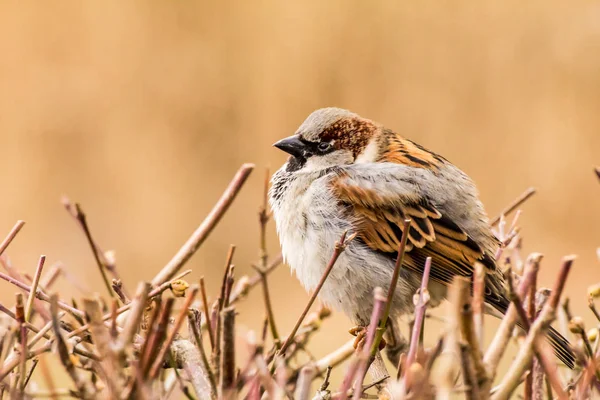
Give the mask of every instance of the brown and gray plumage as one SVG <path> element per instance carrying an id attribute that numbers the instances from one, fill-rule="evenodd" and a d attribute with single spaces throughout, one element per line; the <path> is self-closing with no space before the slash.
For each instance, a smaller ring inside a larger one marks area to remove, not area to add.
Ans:
<path id="1" fill-rule="evenodd" d="M 273 177 L 270 198 L 284 257 L 307 291 L 315 288 L 333 251 L 335 243 L 345 230 L 356 233 L 357 237 L 340 257 L 318 296 L 326 303 L 342 310 L 358 325 L 367 325 L 373 305 L 373 291 L 376 286 L 387 288 L 391 279 L 405 219 L 411 219 L 406 255 L 392 306 L 394 333 L 398 336 L 397 322 L 400 317 L 413 311 L 412 296 L 419 287 L 426 257 L 432 257 L 429 290 L 433 307 L 446 297 L 447 288 L 455 275 L 472 277 L 475 263 L 481 262 L 487 269 L 485 300 L 489 314 L 506 313 L 509 301 L 505 292 L 503 275 L 495 263 L 494 255 L 499 243 L 493 234 L 476 188 L 468 176 L 444 158 L 384 127 L 349 111 L 337 108 L 325 108 L 312 112 L 293 135 L 278 142 L 274 146 L 290 154 L 290 158 Z M 552 329 L 549 338 L 557 356 L 570 367 L 575 363 L 567 341 Z"/>

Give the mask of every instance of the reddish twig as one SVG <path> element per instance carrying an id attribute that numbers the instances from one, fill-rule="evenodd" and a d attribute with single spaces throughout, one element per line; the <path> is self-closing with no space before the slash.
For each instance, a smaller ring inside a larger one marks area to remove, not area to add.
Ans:
<path id="1" fill-rule="evenodd" d="M 188 310 L 192 302 L 200 289 L 195 285 L 191 290 L 186 299 L 185 302 L 176 319 L 173 328 L 167 337 L 153 363 L 149 373 L 149 379 L 152 380 L 158 375 L 158 370 L 162 365 L 166 355 L 169 350 L 172 343 L 188 313 Z"/>
<path id="2" fill-rule="evenodd" d="M 427 304 L 429 297 L 427 289 L 432 260 L 431 257 L 427 257 L 425 264 L 418 300 L 415 309 L 415 319 L 409 348 L 406 360 L 406 369 L 408 370 L 413 362 L 415 361 L 419 344 L 419 340 L 424 319 Z M 401 370 L 400 366 L 398 366 L 398 370 Z"/>
<path id="3" fill-rule="evenodd" d="M 22 293 L 16 293 L 16 300 L 15 313 L 18 324 L 19 332 L 19 347 L 20 357 L 19 380 L 19 384 L 18 386 L 20 391 L 24 390 L 25 385 L 26 369 L 27 353 L 28 349 L 27 344 L 27 329 L 25 325 L 26 322 L 24 306 L 24 302 Z"/>
<path id="4" fill-rule="evenodd" d="M 214 332 L 211 328 L 211 324 L 210 313 L 208 307 L 207 297 L 206 292 L 204 277 L 200 277 L 200 289 L 203 306 L 203 309 L 208 329 L 207 329 L 209 337 L 211 348 L 214 352 L 215 344 Z"/>
<path id="5" fill-rule="evenodd" d="M 555 312 L 559 302 L 560 297 L 564 288 L 565 282 L 574 260 L 573 256 L 564 257 L 557 279 L 556 279 L 549 299 L 544 306 L 539 316 L 532 325 L 521 349 L 508 372 L 504 377 L 497 392 L 493 396 L 493 400 L 507 399 L 519 383 L 521 378 L 530 365 L 534 352 L 537 354 L 549 380 L 552 387 L 560 399 L 568 399 L 567 395 L 564 391 L 558 375 L 557 367 L 549 358 L 545 356 L 545 352 L 541 350 L 540 338 L 554 318 Z"/>
<path id="6" fill-rule="evenodd" d="M 31 315 L 35 298 L 36 298 L 35 294 L 37 293 L 39 283 L 46 257 L 45 255 L 42 255 L 39 260 L 36 270 L 28 297 L 25 310 L 25 321 L 29 322 Z"/>
<path id="7" fill-rule="evenodd" d="M 382 288 L 376 287 L 374 293 L 374 304 L 366 338 L 365 343 L 359 354 L 357 362 L 357 372 L 354 376 L 355 380 L 354 385 L 354 391 L 353 400 L 359 400 L 362 394 L 362 385 L 371 361 L 371 349 L 375 340 L 377 330 L 381 328 L 377 325 L 385 308 L 386 297 L 385 296 Z M 343 399 L 348 388 L 343 386 L 341 390 Z M 352 376 L 346 376 L 345 381 L 347 380 L 351 383 Z"/>
<path id="8" fill-rule="evenodd" d="M 0 272 L 0 278 L 20 288 L 28 293 L 32 293 L 31 287 L 20 281 Z M 61 301 L 58 301 L 58 306 L 62 309 L 80 318 L 84 318 L 85 314 L 84 312 L 73 307 Z M 46 302 L 50 302 L 50 296 L 40 290 L 35 293 L 35 297 Z"/>
<path id="9" fill-rule="evenodd" d="M 473 279 L 473 294 L 472 305 L 474 325 L 479 346 L 484 346 L 484 308 L 485 288 L 486 270 L 482 263 L 477 262 L 475 265 L 475 271 Z"/>
<path id="10" fill-rule="evenodd" d="M 536 193 L 536 188 L 530 187 L 516 199 L 507 207 L 501 211 L 501 213 L 490 222 L 491 226 L 495 226 L 500 222 L 501 216 L 505 216 L 509 214 L 521 205 Z"/>
<path id="11" fill-rule="evenodd" d="M 411 221 L 410 219 L 406 219 L 403 224 L 401 241 L 399 246 L 398 253 L 393 273 L 387 295 L 387 301 L 386 299 L 385 309 L 379 324 L 380 330 L 378 331 L 373 344 L 371 347 L 371 356 L 374 357 L 379 347 L 383 334 L 385 330 L 391 309 L 394 295 L 396 289 L 400 271 L 402 267 Z"/>
<path id="12" fill-rule="evenodd" d="M 234 307 L 228 307 L 223 310 L 221 319 L 222 323 L 222 339 L 220 344 L 222 356 L 220 360 L 220 373 L 219 390 L 220 398 L 225 400 L 234 398 L 235 388 L 235 375 L 236 371 L 235 362 L 235 311 Z"/>
<path id="13" fill-rule="evenodd" d="M 2 255 L 6 249 L 14 239 L 19 232 L 22 228 L 24 226 L 25 222 L 21 220 L 18 220 L 9 233 L 5 238 L 0 245 L 0 255 Z"/>
<path id="14" fill-rule="evenodd" d="M 146 340 L 147 343 L 143 354 L 141 367 L 142 369 L 142 375 L 144 378 L 148 377 L 153 363 L 157 356 L 166 334 L 170 316 L 174 302 L 174 298 L 171 297 L 166 299 L 160 310 L 157 308 L 154 314 L 158 316 L 151 325 L 151 329 Z"/>

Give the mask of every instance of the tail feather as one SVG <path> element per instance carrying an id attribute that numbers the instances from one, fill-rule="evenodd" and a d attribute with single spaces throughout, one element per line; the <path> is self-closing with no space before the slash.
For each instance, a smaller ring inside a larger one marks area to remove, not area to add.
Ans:
<path id="1" fill-rule="evenodd" d="M 574 353 L 571 348 L 569 341 L 557 331 L 554 328 L 550 327 L 546 335 L 549 343 L 553 349 L 555 356 L 570 369 L 574 369 L 576 358 Z M 503 314 L 505 314 L 511 302 L 504 296 L 489 296 L 489 293 L 486 297 L 486 302 L 496 310 Z M 521 324 L 518 322 L 518 326 L 522 328 Z"/>
<path id="2" fill-rule="evenodd" d="M 548 340 L 554 351 L 555 356 L 568 367 L 573 370 L 575 366 L 575 355 L 570 346 L 568 340 L 564 337 L 557 331 L 554 328 L 550 327 L 547 336 Z"/>

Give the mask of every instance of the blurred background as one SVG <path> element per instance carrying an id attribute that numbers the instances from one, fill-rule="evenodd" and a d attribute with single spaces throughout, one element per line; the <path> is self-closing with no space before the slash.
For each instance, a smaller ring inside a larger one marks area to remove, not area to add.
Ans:
<path id="1" fill-rule="evenodd" d="M 600 280 L 600 265 L 595 254 L 600 242 L 600 186 L 592 171 L 600 162 L 600 8 L 599 2 L 536 1 L 530 2 L 419 2 L 335 0 L 325 2 L 229 1 L 82 2 L 68 1 L 0 3 L 0 151 L 1 163 L 0 232 L 8 232 L 18 218 L 28 223 L 7 252 L 16 267 L 33 274 L 40 253 L 48 256 L 48 265 L 61 261 L 86 291 L 105 292 L 86 239 L 59 201 L 63 194 L 82 204 L 94 236 L 104 249 L 115 249 L 118 268 L 129 288 L 159 271 L 201 222 L 242 162 L 253 162 L 258 166 L 228 214 L 190 262 L 192 282 L 205 275 L 213 300 L 217 292 L 229 243 L 239 246 L 234 260 L 237 275 L 254 273 L 250 266 L 258 257 L 258 214 L 265 166 L 277 170 L 286 157 L 270 145 L 279 138 L 290 135 L 312 110 L 326 106 L 344 107 L 382 123 L 455 162 L 477 182 L 483 201 L 492 217 L 528 187 L 535 186 L 539 192 L 523 207 L 524 250 L 545 253 L 540 284 L 550 285 L 563 254 L 579 255 L 566 287 L 575 311 L 594 323 L 586 306 L 585 288 Z M 280 332 L 288 333 L 309 297 L 284 265 L 269 278 Z M 321 356 L 347 340 L 350 322 L 337 313 L 323 327 L 313 353 Z M 260 327 L 263 314 L 261 291 L 254 291 L 239 309 L 242 329 Z M 0 302 L 12 304 L 15 288 L 0 281 Z M 75 286 L 63 280 L 58 287 L 64 298 L 83 295 Z M 274 226 L 269 226 L 269 250 L 274 256 L 279 251 Z"/>

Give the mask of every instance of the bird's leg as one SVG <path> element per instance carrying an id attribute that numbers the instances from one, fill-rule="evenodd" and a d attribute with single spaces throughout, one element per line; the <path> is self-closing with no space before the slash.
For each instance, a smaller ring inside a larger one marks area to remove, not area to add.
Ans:
<path id="1" fill-rule="evenodd" d="M 388 326 L 386 332 L 386 336 L 388 337 L 389 343 L 386 349 L 386 355 L 389 360 L 395 365 L 397 365 L 401 354 L 407 351 L 408 347 L 408 344 L 404 337 L 401 334 L 398 328 L 395 324 L 395 322 L 390 319 L 388 322 Z"/>
<path id="2" fill-rule="evenodd" d="M 361 325 L 357 325 L 349 330 L 350 334 L 356 337 L 354 343 L 354 348 L 359 351 L 363 351 L 362 350 L 366 342 L 367 334 L 368 330 L 368 326 Z M 386 345 L 386 341 L 382 338 L 379 346 L 379 350 L 382 350 Z"/>

